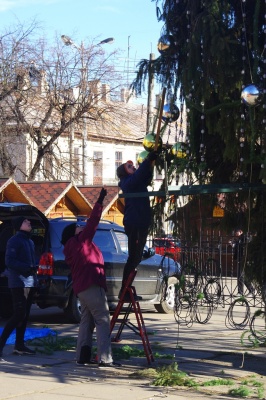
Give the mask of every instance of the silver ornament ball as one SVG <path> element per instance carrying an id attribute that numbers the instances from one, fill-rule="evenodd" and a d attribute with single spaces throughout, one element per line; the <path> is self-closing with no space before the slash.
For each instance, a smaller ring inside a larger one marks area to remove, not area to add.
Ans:
<path id="1" fill-rule="evenodd" d="M 163 108 L 162 119 L 165 122 L 169 123 L 177 121 L 178 117 L 179 119 L 180 112 L 178 107 L 174 104 L 165 104 Z"/>
<path id="2" fill-rule="evenodd" d="M 242 90 L 241 94 L 241 98 L 244 103 L 245 104 L 249 106 L 257 106 L 262 100 L 263 94 L 261 90 L 256 86 L 252 84 L 247 86 Z"/>

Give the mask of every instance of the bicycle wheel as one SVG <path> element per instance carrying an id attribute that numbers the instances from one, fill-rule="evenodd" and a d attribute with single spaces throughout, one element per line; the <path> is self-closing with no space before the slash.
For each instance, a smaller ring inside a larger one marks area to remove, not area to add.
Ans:
<path id="1" fill-rule="evenodd" d="M 188 296 L 195 300 L 197 296 L 197 295 L 201 290 L 203 286 L 203 281 L 201 273 L 198 272 L 195 268 L 190 266 L 187 266 L 183 268 L 180 280 L 180 287 L 183 294 L 183 295 Z"/>
<path id="2" fill-rule="evenodd" d="M 195 307 L 195 313 L 196 321 L 201 324 L 206 324 L 210 319 L 212 315 L 213 311 L 213 306 L 211 302 L 207 301 L 205 300 L 207 299 L 200 299 L 196 302 Z"/>
<path id="3" fill-rule="evenodd" d="M 174 316 L 177 323 L 181 325 L 192 326 L 194 318 L 194 309 L 191 301 L 188 296 L 176 296 L 175 307 Z"/>
<path id="4" fill-rule="evenodd" d="M 212 279 L 208 279 L 203 291 L 205 298 L 208 302 L 212 302 L 214 304 L 218 304 L 220 299 L 222 290 L 221 291 L 221 286 L 218 280 L 219 279 L 215 279 L 211 278 Z"/>
<path id="5" fill-rule="evenodd" d="M 259 342 L 264 343 L 265 343 L 266 339 L 266 312 L 261 310 L 257 310 L 254 314 L 251 320 L 250 325 L 250 329 L 253 335 Z"/>
<path id="6" fill-rule="evenodd" d="M 233 301 L 228 310 L 226 318 L 226 325 L 227 327 L 227 321 L 231 327 L 235 329 L 244 329 L 249 322 L 250 318 L 250 307 L 247 301 L 244 297 L 239 298 L 234 301 Z"/>

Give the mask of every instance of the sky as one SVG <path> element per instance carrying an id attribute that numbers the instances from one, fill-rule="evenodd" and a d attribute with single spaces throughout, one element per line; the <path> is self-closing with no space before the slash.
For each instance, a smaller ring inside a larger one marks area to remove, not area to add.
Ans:
<path id="1" fill-rule="evenodd" d="M 159 23 L 156 16 L 156 2 L 149 0 L 0 0 L 0 18 L 1 26 L 5 28 L 14 25 L 18 22 L 27 23 L 34 19 L 41 24 L 46 34 L 52 38 L 56 33 L 63 34 L 75 39 L 75 43 L 79 44 L 96 38 L 100 41 L 106 38 L 112 37 L 116 40 L 111 44 L 104 44 L 105 51 L 112 51 L 116 49 L 120 50 L 117 62 L 120 71 L 124 71 L 125 77 L 125 82 L 131 83 L 135 76 L 134 73 L 136 64 L 142 59 L 149 59 L 150 53 L 154 53 L 156 58 L 159 56 L 157 48 L 157 43 L 161 35 L 162 23 Z M 146 100 L 146 95 L 143 93 L 143 104 Z"/>

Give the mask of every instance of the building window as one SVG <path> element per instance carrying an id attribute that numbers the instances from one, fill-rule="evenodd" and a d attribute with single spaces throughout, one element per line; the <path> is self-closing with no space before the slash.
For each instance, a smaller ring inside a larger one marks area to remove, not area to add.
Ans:
<path id="1" fill-rule="evenodd" d="M 93 154 L 93 185 L 102 185 L 102 177 L 103 165 L 103 161 L 102 163 L 103 156 L 102 152 L 94 151 Z"/>
<path id="2" fill-rule="evenodd" d="M 122 163 L 122 152 L 120 152 L 116 151 L 115 154 L 115 169 L 117 169 Z"/>
<path id="3" fill-rule="evenodd" d="M 120 152 L 116 151 L 115 154 L 115 178 L 116 176 L 116 171 L 118 167 L 122 164 L 122 152 Z"/>

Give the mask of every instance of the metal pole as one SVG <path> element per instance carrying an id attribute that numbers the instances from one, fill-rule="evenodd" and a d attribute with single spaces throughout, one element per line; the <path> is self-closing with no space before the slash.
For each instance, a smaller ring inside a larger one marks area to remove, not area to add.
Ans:
<path id="1" fill-rule="evenodd" d="M 74 144 L 74 126 L 73 121 L 70 126 L 70 134 L 69 141 L 70 165 L 69 171 L 70 173 L 70 181 L 74 180 L 73 179 L 73 162 Z M 73 117 L 73 106 L 71 106 L 71 120 Z"/>
<path id="2" fill-rule="evenodd" d="M 151 129 L 153 122 L 153 111 L 152 102 L 154 94 L 154 82 L 153 63 L 154 58 L 155 60 L 155 55 L 156 54 L 152 53 L 150 55 L 150 68 L 149 73 L 148 90 L 147 109 L 147 116 L 146 129 L 146 133 L 149 133 Z"/>
<path id="3" fill-rule="evenodd" d="M 83 122 L 82 137 L 82 157 L 83 179 L 83 185 L 87 185 L 89 184 L 88 173 L 88 153 L 87 132 L 87 122 L 86 115 L 84 112 L 82 124 Z M 82 41 L 80 49 L 81 57 L 82 72 L 81 70 L 81 88 L 82 92 L 81 97 L 82 102 L 84 102 L 86 97 L 87 85 L 87 79 L 86 75 L 87 69 L 85 68 L 84 61 L 84 46 Z"/>
<path id="4" fill-rule="evenodd" d="M 87 96 L 87 88 L 88 84 L 87 79 L 87 69 L 84 63 L 84 46 L 82 41 L 81 46 L 78 46 L 71 38 L 66 35 L 61 35 L 61 38 L 65 45 L 73 47 L 79 51 L 81 58 L 81 85 L 79 97 L 84 104 Z M 83 176 L 82 180 L 84 186 L 89 184 L 89 173 L 88 152 L 87 129 L 87 124 L 86 113 L 84 113 L 82 120 L 82 162 Z M 115 39 L 111 37 L 101 41 L 96 45 L 102 45 L 108 43 L 112 43 Z M 70 154 L 72 154 L 71 149 L 73 145 L 74 135 L 74 130 L 73 132 L 73 136 L 70 136 Z M 128 52 L 129 50 L 129 41 L 130 35 L 128 38 Z M 71 176 L 73 168 L 70 168 L 70 176 Z"/>
<path id="5" fill-rule="evenodd" d="M 127 62 L 127 91 L 129 88 L 129 62 L 130 46 L 130 36 L 128 36 L 128 47 Z"/>

